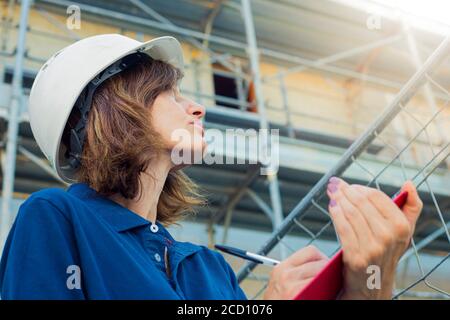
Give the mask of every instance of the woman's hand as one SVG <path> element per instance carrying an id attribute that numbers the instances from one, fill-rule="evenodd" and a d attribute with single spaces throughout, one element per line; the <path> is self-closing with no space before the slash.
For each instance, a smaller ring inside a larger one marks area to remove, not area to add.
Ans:
<path id="1" fill-rule="evenodd" d="M 264 295 L 264 299 L 269 300 L 273 300 L 277 299 L 288 300 L 293 299 L 300 290 L 306 286 L 309 282 L 326 264 L 329 258 L 313 246 L 308 246 L 299 250 L 273 268 L 268 285 Z"/>
<path id="2" fill-rule="evenodd" d="M 344 268 L 344 286 L 341 299 L 391 299 L 394 282 L 396 267 L 399 259 L 408 247 L 423 205 L 413 184 L 408 181 L 403 185 L 402 190 L 409 193 L 403 209 L 399 209 L 393 201 L 381 191 L 359 185 L 350 185 L 340 179 L 332 177 L 328 186 L 327 193 L 330 198 L 329 211 L 342 244 Z M 369 266 L 376 266 L 375 270 L 380 270 L 380 288 L 369 289 L 368 280 L 372 273 L 367 271 Z"/>

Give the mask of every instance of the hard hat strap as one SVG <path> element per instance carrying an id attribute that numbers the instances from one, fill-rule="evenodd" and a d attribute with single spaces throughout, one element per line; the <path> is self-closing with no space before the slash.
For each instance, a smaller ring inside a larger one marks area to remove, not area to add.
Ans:
<path id="1" fill-rule="evenodd" d="M 145 54 L 137 52 L 130 54 L 117 61 L 101 72 L 92 80 L 88 84 L 83 90 L 79 96 L 74 106 L 79 111 L 81 116 L 75 127 L 70 129 L 70 139 L 69 160 L 69 164 L 71 168 L 76 169 L 81 165 L 81 156 L 85 140 L 86 130 L 86 126 L 89 112 L 91 107 L 93 96 L 97 88 L 105 81 L 120 72 L 136 64 L 141 61 Z"/>

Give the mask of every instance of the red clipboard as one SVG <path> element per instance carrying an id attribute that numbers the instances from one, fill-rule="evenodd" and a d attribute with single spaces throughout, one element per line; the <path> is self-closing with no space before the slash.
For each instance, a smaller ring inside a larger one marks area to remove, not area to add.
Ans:
<path id="1" fill-rule="evenodd" d="M 343 254 L 342 249 L 332 257 L 324 268 L 310 281 L 308 285 L 301 290 L 294 298 L 293 300 L 335 300 L 338 296 L 342 288 L 343 282 L 342 272 L 343 270 L 343 262 L 342 260 Z M 405 190 L 396 196 L 393 200 L 396 205 L 400 208 L 402 208 L 406 201 L 408 194 Z"/>

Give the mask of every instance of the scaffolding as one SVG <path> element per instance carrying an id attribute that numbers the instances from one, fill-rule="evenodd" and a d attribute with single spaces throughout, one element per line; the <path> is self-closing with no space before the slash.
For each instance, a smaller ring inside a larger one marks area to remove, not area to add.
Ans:
<path id="1" fill-rule="evenodd" d="M 399 162 L 402 169 L 402 177 L 398 177 L 404 181 L 411 179 L 420 191 L 422 186 L 428 190 L 436 210 L 437 216 L 432 218 L 439 220 L 439 228 L 433 232 L 434 235 L 417 242 L 412 238 L 411 247 L 402 259 L 403 263 L 414 256 L 420 269 L 421 277 L 397 292 L 393 298 L 399 298 L 407 293 L 421 282 L 425 283 L 429 288 L 440 293 L 439 297 L 450 297 L 449 291 L 443 290 L 429 281 L 428 277 L 450 257 L 450 252 L 432 267 L 430 271 L 425 271 L 419 252 L 422 250 L 440 235 L 444 234 L 450 244 L 450 234 L 448 230 L 449 221 L 441 209 L 436 196 L 428 180 L 431 174 L 440 166 L 445 163 L 450 154 L 450 141 L 444 135 L 438 145 L 431 138 L 427 131 L 434 125 L 439 124 L 438 128 L 446 120 L 446 125 L 450 125 L 448 119 L 441 119 L 442 112 L 448 105 L 450 97 L 449 92 L 432 78 L 432 73 L 450 53 L 450 38 L 446 38 L 425 63 L 405 85 L 384 112 L 351 146 L 336 165 L 326 174 L 322 178 L 298 204 L 284 220 L 282 225 L 276 229 L 271 237 L 262 247 L 258 254 L 266 255 L 277 246 L 286 248 L 293 252 L 297 251 L 284 240 L 293 229 L 298 228 L 310 237 L 309 243 L 314 243 L 327 228 L 332 228 L 332 223 L 329 219 L 317 233 L 313 233 L 302 221 L 307 214 L 322 214 L 329 217 L 326 204 L 326 187 L 330 178 L 334 176 L 342 176 L 350 166 L 357 166 L 371 178 L 367 185 L 383 190 L 379 181 L 382 175 L 386 174 L 393 163 Z M 449 97 L 446 101 L 438 110 L 432 110 L 431 117 L 424 122 L 416 118 L 408 109 L 408 102 L 422 86 L 433 86 Z M 393 153 L 392 159 L 376 173 L 367 168 L 359 161 L 358 157 L 373 140 L 378 140 L 392 149 Z M 399 114 L 403 114 L 412 119 L 417 125 L 417 129 L 410 140 L 406 141 L 403 146 L 392 146 L 383 134 L 384 130 L 388 127 Z M 413 176 L 405 169 L 404 152 L 413 147 L 419 136 L 425 136 L 429 144 L 429 161 Z M 244 281 L 256 266 L 256 263 L 249 263 L 239 272 L 238 277 L 240 282 Z M 336 244 L 340 243 L 336 235 Z M 339 250 L 339 244 L 335 251 Z M 257 296 L 263 291 L 259 291 Z"/>
<path id="2" fill-rule="evenodd" d="M 239 124 L 243 120 L 262 130 L 277 127 L 268 117 L 268 111 L 283 114 L 286 121 L 278 126 L 288 140 L 306 139 L 305 132 L 294 124 L 294 118 L 309 117 L 325 125 L 333 119 L 292 110 L 288 96 L 292 89 L 285 83 L 288 76 L 311 69 L 399 92 L 378 119 L 365 130 L 367 125 L 335 121 L 337 125 L 356 128 L 356 132 L 364 132 L 354 141 L 332 141 L 347 149 L 337 163 L 309 189 L 307 185 L 304 198 L 285 216 L 286 208 L 278 174 L 270 165 L 264 168 L 270 173 L 263 178 L 268 191 L 269 202 L 251 188 L 259 179 L 260 164 L 246 167 L 238 187 L 225 194 L 225 201 L 207 220 L 211 246 L 215 242 L 214 225 L 223 222 L 224 230 L 222 242 L 226 242 L 233 217 L 238 215 L 236 207 L 245 197 L 249 198 L 270 222 L 273 232 L 259 252 L 267 255 L 276 247 L 282 259 L 299 246 L 289 243 L 296 237 L 308 238 L 309 243 L 314 243 L 324 235 L 335 244 L 334 252 L 339 246 L 326 210 L 324 191 L 328 179 L 333 175 L 374 186 L 389 193 L 404 179 L 416 177 L 427 205 L 427 219 L 418 227 L 419 237 L 402 259 L 401 266 L 407 265 L 414 255 L 422 276 L 411 284 L 399 287 L 395 297 L 417 296 L 436 298 L 448 297 L 448 291 L 440 289 L 428 281 L 429 276 L 447 260 L 446 255 L 429 270 L 425 270 L 419 254 L 424 251 L 439 254 L 450 252 L 449 221 L 447 215 L 450 192 L 448 166 L 449 147 L 445 130 L 450 127 L 447 104 L 449 96 L 444 84 L 432 77 L 432 71 L 447 56 L 449 44 L 447 38 L 423 65 L 421 59 L 420 48 L 409 25 L 403 20 L 401 30 L 376 41 L 316 59 L 307 58 L 259 46 L 252 7 L 256 1 L 212 1 L 206 18 L 200 23 L 205 27 L 202 32 L 177 25 L 141 0 L 122 1 L 141 11 L 146 17 L 138 16 L 83 1 L 47 0 L 34 1 L 22 0 L 16 49 L 9 53 L 3 46 L 1 56 L 15 58 L 8 108 L 3 115 L 8 121 L 6 140 L 6 154 L 2 153 L 2 209 L 0 219 L 2 245 L 15 215 L 11 208 L 14 189 L 17 151 L 57 180 L 58 179 L 46 161 L 23 145 L 18 145 L 19 123 L 27 119 L 25 95 L 22 84 L 24 59 L 43 63 L 47 57 L 32 56 L 25 50 L 27 33 L 44 33 L 40 30 L 28 29 L 28 15 L 32 4 L 54 26 L 65 33 L 64 41 L 71 42 L 80 38 L 76 33 L 66 28 L 48 11 L 63 12 L 71 5 L 77 5 L 81 11 L 103 23 L 113 21 L 122 27 L 148 31 L 172 33 L 210 57 L 210 62 L 220 64 L 224 70 L 214 72 L 236 80 L 237 98 L 203 94 L 198 82 L 195 91 L 183 91 L 199 100 L 235 105 L 237 110 L 226 110 L 222 108 L 207 108 L 207 114 L 227 118 L 230 122 Z M 404 86 L 402 82 L 338 65 L 342 60 L 373 52 L 378 49 L 401 44 L 406 41 L 406 47 L 418 71 Z M 241 11 L 246 42 L 211 34 L 212 26 L 223 6 Z M 260 275 L 251 263 L 240 270 L 238 277 L 241 282 L 256 279 L 262 283 L 261 290 L 255 294 L 255 299 L 261 296 L 267 280 L 264 275 Z M 431 115 L 419 116 L 408 105 L 408 101 L 415 96 L 425 99 Z M 281 109 L 273 105 L 264 98 L 264 85 L 276 87 L 281 98 Z M 260 70 L 261 60 L 277 61 L 282 66 L 275 74 L 262 77 Z M 254 104 L 245 96 L 244 83 L 251 83 L 254 87 L 257 114 L 246 112 Z M 437 294 L 411 291 L 418 283 L 424 283 Z M 203 70 L 194 62 L 185 68 L 196 75 Z M 14 26 L 11 21 L 3 21 L 4 38 Z M 383 157 L 377 156 L 368 160 L 368 155 L 376 153 L 378 146 L 384 146 Z M 410 130 L 406 133 L 398 129 L 399 121 L 407 122 Z M 237 60 L 230 54 L 217 53 L 212 47 L 232 52 L 241 57 Z M 10 0 L 7 5 L 10 18 L 16 1 Z M 243 72 L 242 59 L 248 60 L 249 72 Z M 220 123 L 214 123 L 214 127 L 225 129 Z M 263 148 L 270 148 L 269 140 Z M 315 135 L 315 139 L 328 139 Z M 409 160 L 411 154 L 416 156 Z"/>

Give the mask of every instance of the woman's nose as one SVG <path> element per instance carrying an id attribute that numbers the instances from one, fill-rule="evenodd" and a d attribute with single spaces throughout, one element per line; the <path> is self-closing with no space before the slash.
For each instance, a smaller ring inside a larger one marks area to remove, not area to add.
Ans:
<path id="1" fill-rule="evenodd" d="M 194 115 L 196 118 L 201 119 L 205 116 L 205 111 L 206 113 L 205 107 L 200 104 L 193 101 L 190 101 L 189 107 L 188 109 L 188 113 Z"/>

